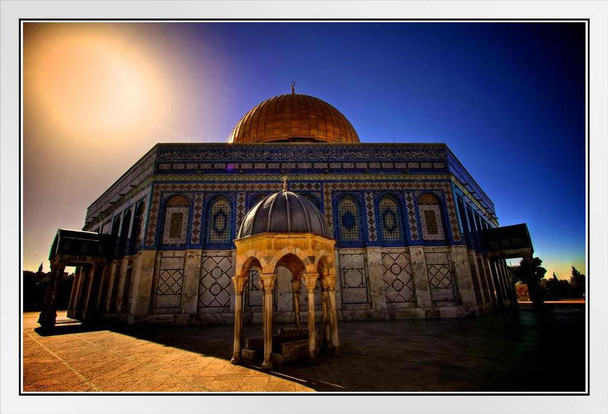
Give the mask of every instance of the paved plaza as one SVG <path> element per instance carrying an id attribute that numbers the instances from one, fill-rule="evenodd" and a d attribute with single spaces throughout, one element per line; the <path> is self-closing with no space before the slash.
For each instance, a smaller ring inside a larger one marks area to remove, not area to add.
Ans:
<path id="1" fill-rule="evenodd" d="M 523 309 L 516 315 L 501 316 L 497 314 L 475 318 L 461 319 L 342 322 L 339 327 L 342 352 L 340 357 L 321 356 L 317 365 L 288 365 L 266 374 L 255 365 L 243 366 L 229 364 L 232 351 L 233 330 L 231 326 L 180 326 L 166 325 L 144 326 L 106 325 L 84 327 L 59 312 L 56 333 L 44 336 L 38 329 L 37 313 L 25 313 L 23 320 L 23 392 L 32 392 L 327 392 L 395 391 L 408 392 L 498 392 L 544 392 L 549 391 L 570 392 L 585 391 L 585 331 L 584 304 L 547 305 L 547 314 L 541 321 L 531 310 Z M 261 336 L 261 325 L 245 326 L 245 337 Z"/>

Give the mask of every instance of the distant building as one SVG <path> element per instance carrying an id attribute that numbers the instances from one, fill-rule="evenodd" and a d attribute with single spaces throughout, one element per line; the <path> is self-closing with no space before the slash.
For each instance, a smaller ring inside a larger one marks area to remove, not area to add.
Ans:
<path id="1" fill-rule="evenodd" d="M 493 203 L 445 144 L 363 144 L 351 124 L 337 109 L 316 97 L 293 93 L 268 99 L 250 110 L 235 127 L 227 143 L 157 144 L 88 208 L 83 231 L 107 235 L 108 252 L 73 254 L 61 261 L 61 243 L 50 253 L 54 266 L 80 265 L 70 302 L 69 317 L 118 319 L 133 323 L 147 321 L 232 323 L 234 316 L 234 286 L 231 278 L 237 273 L 234 240 L 246 214 L 264 198 L 280 191 L 287 175 L 287 190 L 310 202 L 321 214 L 335 245 L 334 260 L 336 304 L 339 320 L 461 317 L 488 313 L 515 295 L 504 259 L 489 258 L 481 240 L 483 230 L 499 226 Z M 289 321 L 295 317 L 293 295 L 301 295 L 298 306 L 307 309 L 307 290 L 293 291 L 292 280 L 296 277 L 285 266 L 276 268 L 276 283 L 272 286 L 274 321 Z M 245 321 L 262 321 L 262 293 L 259 268 L 250 268 L 243 294 L 243 317 Z M 321 310 L 321 287 L 317 283 L 315 304 Z"/>

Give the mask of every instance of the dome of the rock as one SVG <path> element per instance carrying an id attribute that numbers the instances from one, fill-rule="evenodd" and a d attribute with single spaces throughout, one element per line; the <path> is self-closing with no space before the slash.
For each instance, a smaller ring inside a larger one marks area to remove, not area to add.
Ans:
<path id="1" fill-rule="evenodd" d="M 273 97 L 259 104 L 249 111 L 236 125 L 229 138 L 229 143 L 284 142 L 288 141 L 293 142 L 321 142 L 354 143 L 361 142 L 354 128 L 345 116 L 330 104 L 318 98 L 301 94 L 292 93 Z"/>

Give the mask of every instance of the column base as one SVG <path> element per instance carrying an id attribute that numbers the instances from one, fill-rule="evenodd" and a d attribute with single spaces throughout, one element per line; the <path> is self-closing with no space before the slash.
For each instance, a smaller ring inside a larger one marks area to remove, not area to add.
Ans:
<path id="1" fill-rule="evenodd" d="M 41 311 L 41 312 L 39 316 L 38 322 L 44 330 L 51 330 L 55 328 L 56 322 L 56 312 Z"/>
<path id="2" fill-rule="evenodd" d="M 235 365 L 239 365 L 241 363 L 241 359 L 237 356 L 233 356 L 230 361 L 231 364 Z"/>
<path id="3" fill-rule="evenodd" d="M 273 365 L 271 361 L 264 361 L 261 367 L 261 370 L 267 372 L 271 371 L 273 367 Z"/>

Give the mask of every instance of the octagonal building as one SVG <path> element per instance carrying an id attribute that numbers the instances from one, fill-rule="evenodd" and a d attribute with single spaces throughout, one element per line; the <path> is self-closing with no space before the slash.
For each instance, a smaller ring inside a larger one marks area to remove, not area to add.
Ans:
<path id="1" fill-rule="evenodd" d="M 123 320 L 127 322 L 233 323 L 235 295 L 232 279 L 237 271 L 234 239 L 246 215 L 264 199 L 283 188 L 307 200 L 323 217 L 324 234 L 335 240 L 333 267 L 338 320 L 465 317 L 487 313 L 508 302 L 513 295 L 505 261 L 489 257 L 480 238 L 483 230 L 499 226 L 493 203 L 445 144 L 388 143 L 384 144 L 362 143 L 351 123 L 339 110 L 319 98 L 293 93 L 267 99 L 246 113 L 233 129 L 227 143 L 157 144 L 89 206 L 82 230 L 88 234 L 101 234 L 108 245 L 103 254 L 61 256 L 69 239 L 59 232 L 50 255 L 56 266 L 77 265 L 78 271 L 70 299 L 68 316 L 80 319 L 98 318 Z M 307 310 L 308 296 L 304 288 L 295 302 L 292 284 L 293 276 L 287 267 L 278 267 L 272 292 L 275 321 L 292 321 L 295 303 Z M 243 321 L 261 323 L 263 298 L 260 269 L 250 268 L 243 290 Z M 322 296 L 320 284 L 314 294 Z"/>

